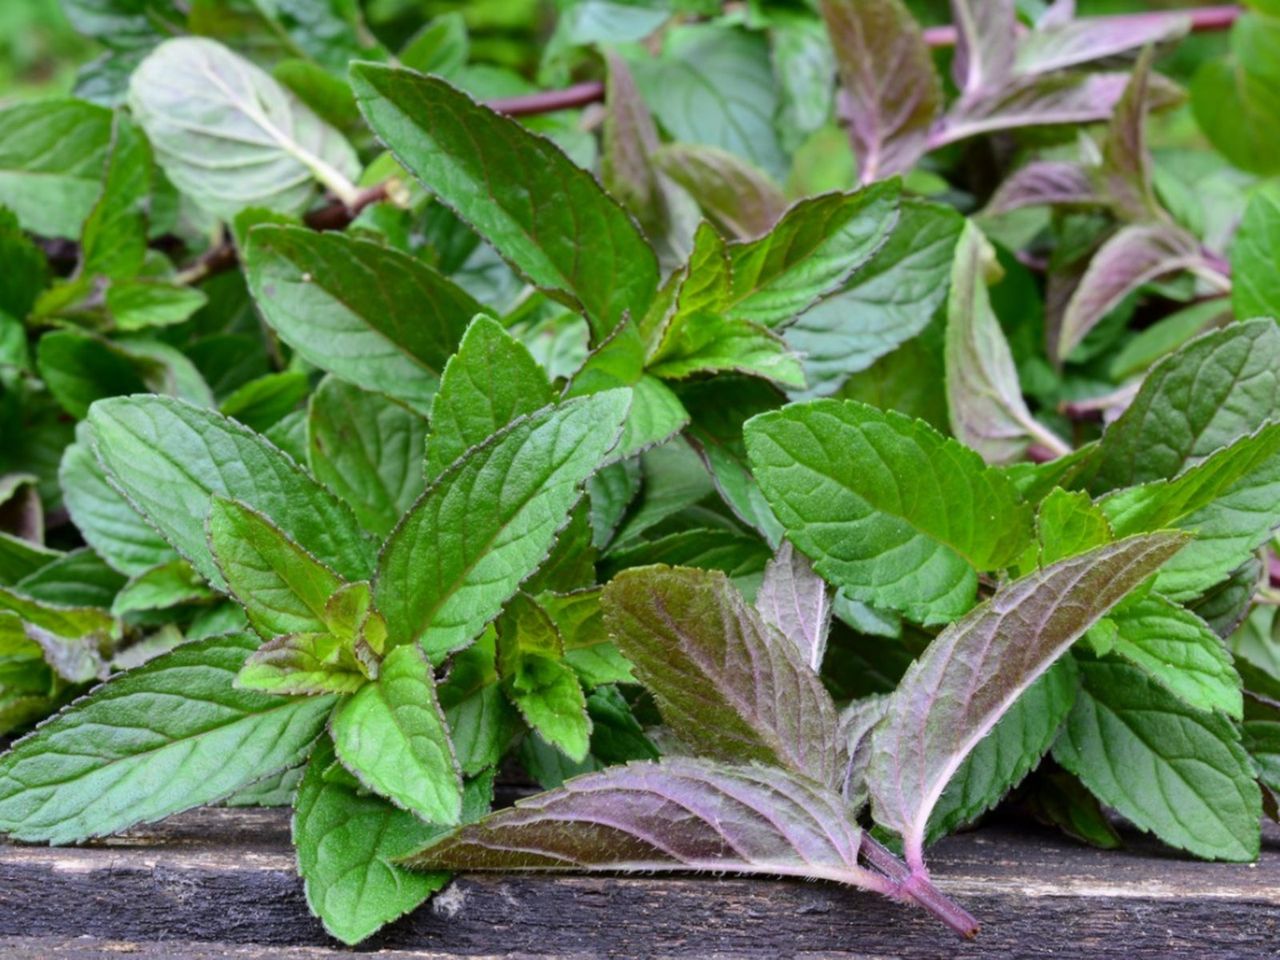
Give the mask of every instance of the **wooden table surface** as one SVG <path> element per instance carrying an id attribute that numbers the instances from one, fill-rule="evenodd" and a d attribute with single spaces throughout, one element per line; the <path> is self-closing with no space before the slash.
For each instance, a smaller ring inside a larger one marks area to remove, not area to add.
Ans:
<path id="1" fill-rule="evenodd" d="M 1113 957 L 1128 960 L 1280 958 L 1280 833 L 1269 830 L 1261 861 L 1253 865 L 1208 864 L 1184 860 L 1136 834 L 1125 851 L 1102 852 L 1079 846 L 1032 824 L 992 825 L 942 841 L 931 853 L 937 884 L 967 906 L 984 925 L 978 940 L 963 943 L 922 913 L 864 893 L 819 883 L 712 878 L 465 875 L 428 905 L 384 930 L 362 948 L 372 956 L 395 958 L 485 957 L 750 958 L 954 958 Z M 55 960 L 102 957 L 159 960 L 267 957 L 294 960 L 348 956 L 308 913 L 291 854 L 287 810 L 211 810 L 186 814 L 116 839 L 75 848 L 0 845 L 0 956 L 6 960 Z"/>

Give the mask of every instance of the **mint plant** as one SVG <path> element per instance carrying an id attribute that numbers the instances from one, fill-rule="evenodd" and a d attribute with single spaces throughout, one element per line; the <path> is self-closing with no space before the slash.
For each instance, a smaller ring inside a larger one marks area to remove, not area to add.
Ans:
<path id="1" fill-rule="evenodd" d="M 828 0 L 808 7 L 567 3 L 550 40 L 528 45 L 524 74 L 484 61 L 463 15 L 407 25 L 374 4 L 246 5 L 235 23 L 169 6 L 66 0 L 68 17 L 106 48 L 67 97 L 0 107 L 0 459 L 0 734 L 21 734 L 0 758 L 0 831 L 20 843 L 79 843 L 206 804 L 289 806 L 306 900 L 332 936 L 355 944 L 422 903 L 461 870 L 720 872 L 825 879 L 917 905 L 965 937 L 979 922 L 929 876 L 928 846 L 1005 803 L 1089 843 L 1119 846 L 1118 818 L 1195 857 L 1249 862 L 1280 794 L 1280 560 L 1280 242 L 1264 134 L 1200 120 L 1222 157 L 1183 142 L 1158 113 L 1223 85 L 1262 112 L 1265 69 L 1242 30 L 1268 28 L 1269 7 L 1077 17 L 1072 3 L 951 2 L 951 26 L 922 28 L 905 0 Z M 1223 57 L 1159 72 L 1165 49 L 1239 19 Z M 544 792 L 494 810 L 495 780 L 515 773 Z"/>

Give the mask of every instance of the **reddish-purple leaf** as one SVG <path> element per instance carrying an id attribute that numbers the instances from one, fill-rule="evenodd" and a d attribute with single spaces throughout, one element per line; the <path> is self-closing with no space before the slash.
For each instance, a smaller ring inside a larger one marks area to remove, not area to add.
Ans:
<path id="1" fill-rule="evenodd" d="M 836 711 L 828 692 L 797 650 L 746 603 L 726 576 L 718 571 L 653 566 L 623 571 L 606 586 L 601 597 L 606 626 L 621 652 L 633 663 L 635 676 L 651 691 L 669 728 L 700 755 L 733 762 L 755 760 L 798 771 L 826 785 L 837 781 Z"/>
<path id="2" fill-rule="evenodd" d="M 569 780 L 561 788 L 522 801 L 459 830 L 403 862 L 420 869 L 718 872 L 816 878 L 887 892 L 889 880 L 857 864 L 862 832 L 847 814 L 844 800 L 834 791 L 780 769 L 753 765 L 723 765 L 693 758 L 670 758 L 660 762 L 631 763 Z"/>
<path id="3" fill-rule="evenodd" d="M 1112 117 L 1103 152 L 1102 181 L 1108 200 L 1121 218 L 1136 221 L 1160 220 L 1163 214 L 1156 200 L 1152 184 L 1151 159 L 1147 149 L 1145 132 L 1152 64 L 1154 57 L 1152 49 L 1148 48 L 1141 57 Z"/>
<path id="4" fill-rule="evenodd" d="M 656 150 L 653 159 L 658 168 L 689 193 L 700 205 L 704 214 L 735 239 L 752 239 L 768 233 L 786 212 L 787 199 L 767 175 L 742 158 L 715 147 L 683 144 L 671 144 Z"/>
<path id="5" fill-rule="evenodd" d="M 824 580 L 814 572 L 811 561 L 785 540 L 766 567 L 763 581 L 757 595 L 755 606 L 763 619 L 794 644 L 802 657 L 814 671 L 819 670 L 825 653 L 833 606 L 832 592 Z"/>
<path id="6" fill-rule="evenodd" d="M 1097 205 L 1103 202 L 1097 193 L 1088 171 L 1078 164 L 1062 161 L 1034 161 L 1017 170 L 1003 182 L 995 192 L 984 211 L 985 215 L 998 215 L 1029 206 L 1046 205 Z"/>
<path id="7" fill-rule="evenodd" d="M 1066 306 L 1056 344 L 1051 342 L 1050 349 L 1058 359 L 1065 359 L 1097 323 L 1129 294 L 1145 284 L 1162 276 L 1204 265 L 1197 240 L 1184 230 L 1171 224 L 1151 224 L 1125 227 L 1115 234 L 1097 251 Z"/>
<path id="8" fill-rule="evenodd" d="M 1039 28 L 1022 38 L 1017 51 L 1015 71 L 1022 74 L 1042 74 L 1113 57 L 1154 44 L 1175 40 L 1187 33 L 1191 25 L 1191 19 L 1181 12 L 1162 11 L 1074 20 L 1059 15 L 1060 11 L 1056 9 L 1046 14 Z"/>
<path id="9" fill-rule="evenodd" d="M 875 728 L 884 718 L 891 702 L 890 695 L 873 695 L 853 702 L 841 712 L 839 720 L 839 737 L 845 753 L 845 770 L 841 785 L 841 792 L 854 810 L 861 810 L 869 800 L 867 776 L 871 760 L 872 735 Z"/>
<path id="10" fill-rule="evenodd" d="M 901 0 L 823 0 L 822 9 L 836 54 L 843 87 L 841 110 L 849 125 L 850 138 L 859 161 L 859 180 L 864 184 L 910 170 L 927 149 L 927 138 L 943 102 L 941 86 L 919 26 Z"/>
<path id="11" fill-rule="evenodd" d="M 931 137 L 929 147 L 933 148 L 983 134 L 1032 126 L 1090 123 L 1109 119 L 1128 85 L 1129 75 L 1121 73 L 1061 73 L 1051 75 L 1021 76 L 994 88 L 960 98 Z M 1164 106 L 1176 102 L 1180 95 L 1170 81 L 1152 79 L 1151 92 L 1153 106 Z"/>
<path id="12" fill-rule="evenodd" d="M 957 36 L 952 73 L 958 88 L 965 94 L 992 88 L 1002 84 L 1011 71 L 1015 55 L 1017 22 L 1014 0 L 952 0 L 951 5 Z"/>
<path id="13" fill-rule="evenodd" d="M 1181 548 L 1188 538 L 1179 533 L 1160 533 L 1126 539 L 1062 561 L 1012 583 L 941 633 L 907 672 L 892 697 L 887 718 L 873 735 L 870 788 L 876 822 L 902 835 L 907 861 L 914 871 L 923 871 L 923 844 L 929 817 L 947 784 L 969 754 L 1023 692 L 1102 616 Z"/>

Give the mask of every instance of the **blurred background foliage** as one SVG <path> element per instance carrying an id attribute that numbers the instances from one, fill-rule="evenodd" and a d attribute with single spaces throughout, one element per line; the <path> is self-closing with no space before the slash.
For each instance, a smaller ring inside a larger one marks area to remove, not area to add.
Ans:
<path id="1" fill-rule="evenodd" d="M 389 49 L 400 49 L 425 23 L 443 14 L 457 12 L 464 17 L 471 36 L 471 60 L 506 66 L 536 79 L 562 11 L 576 5 L 576 0 L 351 0 L 363 7 L 366 24 Z M 63 9 L 62 0 L 3 0 L 0 4 L 0 101 L 42 93 L 58 94 L 71 92 L 77 70 L 102 52 L 102 46 L 76 33 Z M 1185 81 L 1204 60 L 1221 55 L 1227 46 L 1224 33 L 1190 36 L 1160 65 L 1163 70 Z M 1138 10 L 1190 8 L 1200 5 L 1194 0 L 1167 0 L 1145 4 L 1135 0 L 1079 0 L 1080 15 L 1113 14 Z M 717 4 L 712 0 L 710 7 L 741 8 L 747 17 L 782 15 L 790 8 L 813 8 L 815 4 L 799 0 L 755 0 Z M 247 0 L 171 0 L 177 8 L 203 7 L 211 19 L 242 16 Z M 909 4 L 925 25 L 947 23 L 950 18 L 947 0 L 915 0 Z M 1020 6 L 1028 16 L 1038 15 L 1048 4 L 1043 0 L 1021 0 Z M 709 5 L 705 0 L 689 0 L 687 6 L 694 10 Z"/>

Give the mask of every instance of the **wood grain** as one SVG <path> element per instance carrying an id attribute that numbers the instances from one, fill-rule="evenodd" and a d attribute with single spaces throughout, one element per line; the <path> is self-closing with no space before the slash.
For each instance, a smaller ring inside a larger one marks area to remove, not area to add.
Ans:
<path id="1" fill-rule="evenodd" d="M 1010 822 L 950 838 L 932 850 L 938 884 L 970 908 L 985 925 L 977 941 L 964 944 L 924 915 L 873 896 L 818 883 L 732 879 L 625 878 L 605 876 L 464 876 L 428 906 L 383 931 L 364 947 L 371 955 L 395 958 L 536 957 L 861 958 L 979 958 L 1087 957 L 1164 960 L 1175 957 L 1273 958 L 1280 954 L 1280 834 L 1269 831 L 1261 862 L 1252 866 L 1187 861 L 1137 835 L 1120 853 L 1086 849 L 1031 825 Z M 115 957 L 153 960 L 268 957 L 295 960 L 346 956 L 309 915 L 294 871 L 286 810 L 212 810 L 192 812 L 111 840 L 75 848 L 0 845 L 0 956 L 10 960 Z"/>

